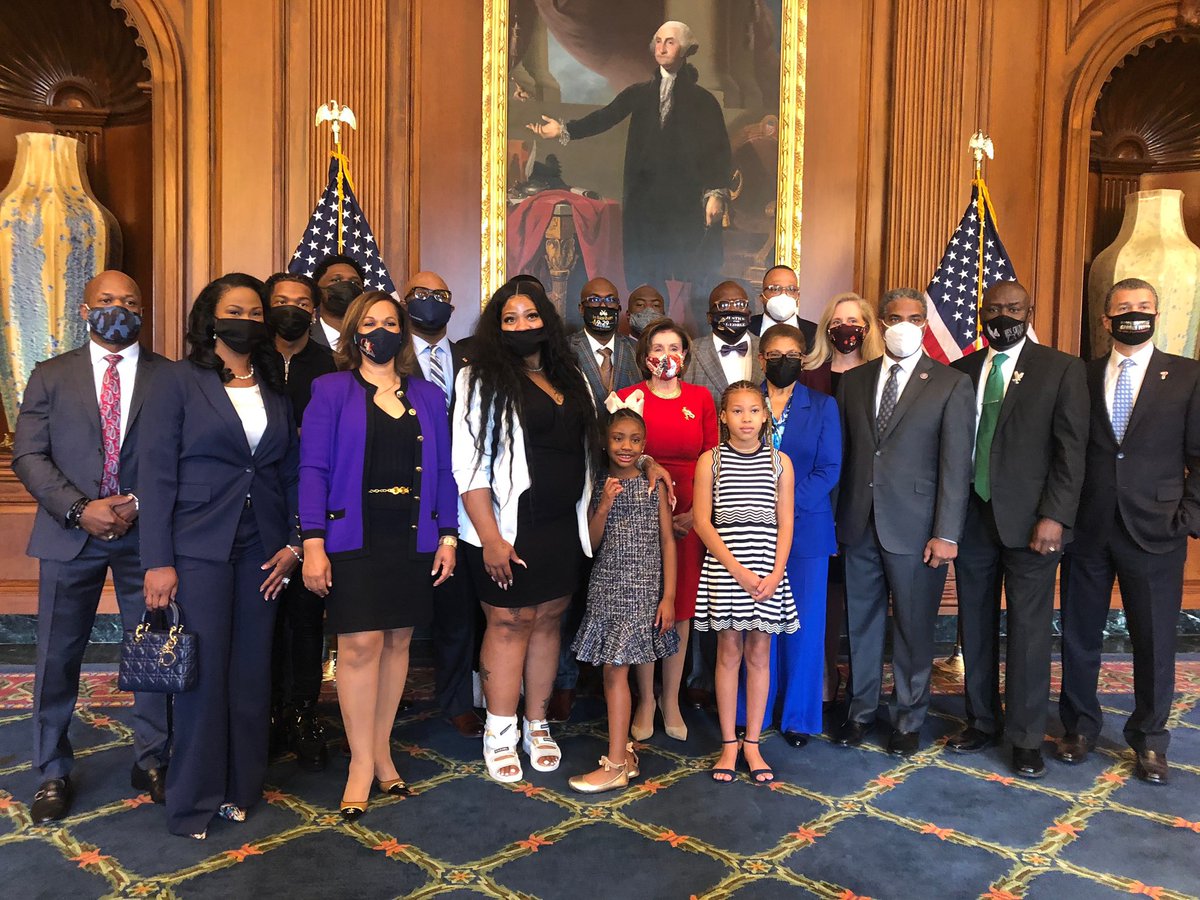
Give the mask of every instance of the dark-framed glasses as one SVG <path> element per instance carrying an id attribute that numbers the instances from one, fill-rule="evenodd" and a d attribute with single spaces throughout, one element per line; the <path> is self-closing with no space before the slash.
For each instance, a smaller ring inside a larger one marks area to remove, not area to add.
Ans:
<path id="1" fill-rule="evenodd" d="M 582 301 L 585 306 L 592 307 L 619 307 L 620 302 L 619 297 L 613 294 L 601 295 L 592 294 L 584 297 Z"/>
<path id="2" fill-rule="evenodd" d="M 749 302 L 744 299 L 727 299 L 716 301 L 713 305 L 714 310 L 720 312 L 749 312 Z"/>
<path id="3" fill-rule="evenodd" d="M 432 299 L 443 303 L 450 304 L 452 300 L 452 294 L 450 290 L 446 289 L 431 289 L 420 287 L 415 287 L 408 292 L 405 297 L 405 303 L 414 300 L 425 300 Z"/>
<path id="4" fill-rule="evenodd" d="M 790 351 L 786 353 L 782 353 L 778 351 L 769 351 L 764 354 L 764 358 L 769 361 L 785 358 L 793 360 L 800 360 L 804 357 L 800 351 Z"/>

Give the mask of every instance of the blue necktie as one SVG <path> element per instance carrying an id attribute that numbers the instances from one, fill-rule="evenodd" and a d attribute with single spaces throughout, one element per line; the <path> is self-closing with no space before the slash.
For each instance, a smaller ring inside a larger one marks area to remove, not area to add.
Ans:
<path id="1" fill-rule="evenodd" d="M 428 348 L 429 356 L 429 368 L 431 380 L 442 390 L 446 397 L 447 406 L 450 402 L 450 395 L 444 367 L 441 360 L 442 347 L 431 344 Z"/>
<path id="2" fill-rule="evenodd" d="M 1131 367 L 1135 364 L 1133 359 L 1126 358 L 1120 362 L 1120 370 L 1115 387 L 1112 412 L 1112 424 L 1115 436 L 1118 444 L 1122 443 L 1131 415 L 1133 404 L 1133 397 Z"/>

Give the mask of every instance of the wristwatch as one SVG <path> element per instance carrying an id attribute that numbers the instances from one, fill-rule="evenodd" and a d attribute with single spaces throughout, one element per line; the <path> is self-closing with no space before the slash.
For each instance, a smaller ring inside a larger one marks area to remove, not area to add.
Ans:
<path id="1" fill-rule="evenodd" d="M 439 540 L 439 545 L 456 548 L 458 544 L 458 538 L 452 535 L 444 535 Z"/>

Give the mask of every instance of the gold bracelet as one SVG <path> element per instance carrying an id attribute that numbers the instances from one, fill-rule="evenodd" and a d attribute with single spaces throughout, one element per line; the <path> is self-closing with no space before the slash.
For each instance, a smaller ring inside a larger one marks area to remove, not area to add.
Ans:
<path id="1" fill-rule="evenodd" d="M 439 545 L 452 547 L 456 548 L 458 544 L 458 538 L 451 535 L 444 535 L 439 540 Z"/>

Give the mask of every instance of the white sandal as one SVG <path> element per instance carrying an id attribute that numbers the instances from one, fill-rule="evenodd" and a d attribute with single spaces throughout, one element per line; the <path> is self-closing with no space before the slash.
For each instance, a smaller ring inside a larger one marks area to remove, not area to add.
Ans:
<path id="1" fill-rule="evenodd" d="M 522 780 L 523 774 L 520 760 L 516 750 L 516 736 L 517 716 L 503 717 L 488 713 L 483 741 L 483 757 L 490 777 L 501 783 L 514 783 Z M 516 772 L 512 774 L 502 774 L 502 769 L 515 768 Z"/>
<path id="2" fill-rule="evenodd" d="M 523 750 L 529 756 L 531 764 L 536 771 L 543 772 L 552 772 L 557 770 L 562 760 L 562 755 L 560 747 L 550 734 L 550 729 L 547 720 L 532 720 L 524 719 Z M 555 756 L 555 761 L 551 764 L 544 764 L 539 761 L 542 757 Z M 533 732 L 545 732 L 537 735 Z"/>

